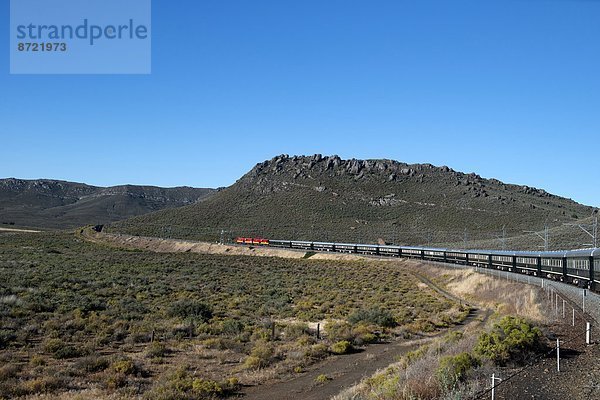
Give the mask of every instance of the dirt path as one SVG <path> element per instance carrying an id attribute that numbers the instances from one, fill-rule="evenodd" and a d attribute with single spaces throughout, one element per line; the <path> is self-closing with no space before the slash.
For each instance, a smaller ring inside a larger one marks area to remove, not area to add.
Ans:
<path id="1" fill-rule="evenodd" d="M 243 398 L 249 400 L 262 400 L 266 399 L 287 400 L 301 399 L 306 400 L 325 400 L 358 383 L 365 378 L 371 376 L 379 370 L 388 366 L 398 361 L 399 357 L 419 347 L 448 332 L 447 330 L 437 335 L 409 341 L 398 340 L 369 346 L 363 352 L 334 357 L 328 359 L 311 367 L 300 376 L 287 380 L 278 381 L 244 389 Z M 472 312 L 464 323 L 456 326 L 449 331 L 462 330 L 468 327 L 476 327 L 484 324 L 491 313 L 486 310 L 477 310 Z M 317 383 L 316 378 L 321 375 L 325 375 L 331 379 L 324 383 Z"/>
<path id="2" fill-rule="evenodd" d="M 410 341 L 396 340 L 386 343 L 371 345 L 359 353 L 333 357 L 312 366 L 300 376 L 291 379 L 278 381 L 248 388 L 244 392 L 243 399 L 252 400 L 272 399 L 283 400 L 292 400 L 296 399 L 311 400 L 326 400 L 336 395 L 342 391 L 357 384 L 363 379 L 373 375 L 378 371 L 398 361 L 399 357 L 417 348 L 450 331 L 462 331 L 468 327 L 473 329 L 485 325 L 492 312 L 491 310 L 473 308 L 466 320 L 461 324 L 432 336 Z M 464 302 L 463 300 L 441 288 L 426 277 L 413 271 L 409 271 L 419 280 L 443 296 L 457 302 Z M 325 375 L 330 379 L 323 383 L 317 383 L 316 378 L 321 375 Z"/>
<path id="3" fill-rule="evenodd" d="M 352 386 L 364 378 L 372 375 L 378 370 L 396 362 L 399 356 L 417 348 L 431 339 L 422 339 L 409 342 L 395 342 L 372 345 L 362 352 L 329 358 L 323 362 L 314 365 L 300 376 L 289 380 L 275 382 L 252 387 L 245 390 L 244 399 L 253 400 L 267 399 L 290 400 L 294 399 L 313 400 L 329 399 L 344 389 Z M 320 375 L 326 375 L 330 380 L 321 384 L 317 383 L 316 378 Z"/>

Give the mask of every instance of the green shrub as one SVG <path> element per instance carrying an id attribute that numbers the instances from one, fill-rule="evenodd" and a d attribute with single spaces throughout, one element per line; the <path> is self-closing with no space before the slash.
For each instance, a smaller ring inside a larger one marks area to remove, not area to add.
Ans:
<path id="1" fill-rule="evenodd" d="M 64 387 L 65 382 L 61 378 L 49 376 L 42 376 L 44 377 L 39 377 L 26 381 L 22 382 L 21 387 L 21 391 L 28 394 L 34 394 L 49 393 L 57 390 Z"/>
<path id="2" fill-rule="evenodd" d="M 223 395 L 223 389 L 221 385 L 215 381 L 197 378 L 192 381 L 192 391 L 199 394 L 212 395 Z"/>
<path id="3" fill-rule="evenodd" d="M 372 308 L 358 310 L 351 314 L 348 319 L 352 324 L 364 323 L 371 324 L 383 327 L 392 327 L 396 326 L 396 322 L 394 318 L 390 312 L 386 310 L 376 307 Z"/>
<path id="4" fill-rule="evenodd" d="M 103 380 L 106 388 L 114 390 L 115 389 L 121 388 L 127 385 L 127 377 L 125 374 L 111 370 L 106 370 L 103 374 L 104 379 Z"/>
<path id="5" fill-rule="evenodd" d="M 17 337 L 14 332 L 8 330 L 0 329 L 0 349 L 4 349 L 8 347 L 12 341 L 13 342 Z"/>
<path id="6" fill-rule="evenodd" d="M 266 367 L 270 365 L 273 360 L 274 356 L 274 349 L 272 345 L 264 342 L 260 342 L 255 345 L 250 354 L 245 360 L 244 365 L 247 369 L 261 369 Z"/>
<path id="7" fill-rule="evenodd" d="M 479 337 L 475 350 L 476 354 L 491 360 L 497 364 L 504 365 L 510 362 L 522 362 L 530 353 L 543 351 L 545 347 L 541 331 L 520 317 L 505 316 L 499 323 L 495 324 L 491 332 L 482 333 Z"/>
<path id="8" fill-rule="evenodd" d="M 80 350 L 74 346 L 66 344 L 66 343 L 59 339 L 48 339 L 44 344 L 44 350 L 52 354 L 54 358 L 59 359 L 64 359 L 75 358 L 81 356 L 82 354 L 81 350 Z"/>
<path id="9" fill-rule="evenodd" d="M 168 354 L 169 350 L 167 348 L 163 343 L 158 342 L 155 342 L 151 343 L 146 352 L 146 356 L 149 358 L 159 358 L 163 357 Z"/>
<path id="10" fill-rule="evenodd" d="M 286 339 L 291 340 L 295 340 L 309 333 L 309 328 L 307 324 L 303 323 L 293 323 L 285 326 L 283 331 Z"/>
<path id="11" fill-rule="evenodd" d="M 125 375 L 131 375 L 135 374 L 136 370 L 136 367 L 132 360 L 126 359 L 122 359 L 112 363 L 111 368 L 111 369 L 117 373 L 121 373 Z"/>
<path id="12" fill-rule="evenodd" d="M 340 341 L 331 345 L 330 351 L 334 354 L 340 355 L 350 353 L 353 349 L 353 348 L 352 344 L 348 341 Z"/>
<path id="13" fill-rule="evenodd" d="M 441 359 L 437 374 L 438 379 L 443 386 L 447 388 L 454 387 L 459 381 L 463 381 L 468 371 L 478 367 L 480 364 L 479 360 L 467 352 L 464 352 L 454 356 L 446 356 Z"/>
<path id="14" fill-rule="evenodd" d="M 272 331 L 271 329 L 261 328 L 259 327 L 252 332 L 251 339 L 253 341 L 268 341 L 272 339 Z"/>
<path id="15" fill-rule="evenodd" d="M 328 321 L 325 326 L 325 334 L 328 339 L 333 342 L 345 340 L 349 341 L 353 340 L 354 335 L 352 331 L 352 326 L 346 322 Z"/>
<path id="16" fill-rule="evenodd" d="M 241 334 L 244 330 L 245 326 L 244 323 L 238 320 L 231 319 L 227 319 L 221 322 L 221 332 L 226 335 L 231 336 L 235 336 Z"/>
<path id="17" fill-rule="evenodd" d="M 108 359 L 109 358 L 94 355 L 85 357 L 77 361 L 74 366 L 77 371 L 83 371 L 89 373 L 99 372 L 104 370 L 109 367 L 110 363 Z"/>
<path id="18" fill-rule="evenodd" d="M 323 373 L 315 378 L 315 382 L 320 383 L 324 383 L 332 379 Z"/>
<path id="19" fill-rule="evenodd" d="M 426 354 L 429 349 L 429 345 L 423 345 L 415 350 L 411 351 L 408 352 L 402 359 L 403 364 L 407 366 L 420 359 Z"/>
<path id="20" fill-rule="evenodd" d="M 16 377 L 23 367 L 16 364 L 6 364 L 1 366 L 0 367 L 0 381 L 7 381 L 8 379 Z"/>
<path id="21" fill-rule="evenodd" d="M 205 379 L 195 376 L 189 373 L 186 367 L 182 367 L 162 378 L 154 387 L 150 392 L 146 393 L 145 398 L 149 399 L 166 400 L 187 400 L 210 399 L 227 396 L 232 394 L 239 389 L 239 384 L 237 378 L 230 378 L 223 382 Z"/>
<path id="22" fill-rule="evenodd" d="M 174 317 L 178 317 L 184 319 L 192 319 L 197 320 L 202 322 L 206 322 L 211 319 L 213 314 L 211 308 L 204 303 L 195 300 L 186 299 L 175 302 L 170 308 L 168 314 Z"/>
<path id="23" fill-rule="evenodd" d="M 444 336 L 444 341 L 447 343 L 457 343 L 463 337 L 463 333 L 459 331 L 453 331 L 451 332 L 450 332 Z"/>
<path id="24" fill-rule="evenodd" d="M 379 340 L 379 334 L 377 331 L 376 327 L 372 326 L 362 325 L 357 325 L 352 331 L 353 337 L 354 335 L 353 343 L 360 346 L 360 345 L 374 343 Z"/>
<path id="25" fill-rule="evenodd" d="M 326 345 L 322 343 L 318 343 L 318 344 L 313 345 L 308 349 L 307 349 L 305 353 L 305 357 L 311 360 L 320 360 L 327 357 L 328 355 L 328 349 Z"/>
<path id="26" fill-rule="evenodd" d="M 80 357 L 82 355 L 82 351 L 76 347 L 71 345 L 67 345 L 53 353 L 54 358 L 59 359 L 68 359 Z"/>

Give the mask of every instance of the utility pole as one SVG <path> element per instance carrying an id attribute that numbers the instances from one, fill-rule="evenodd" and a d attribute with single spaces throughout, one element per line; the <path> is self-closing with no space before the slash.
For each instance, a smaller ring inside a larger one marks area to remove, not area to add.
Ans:
<path id="1" fill-rule="evenodd" d="M 463 236 L 464 243 L 464 247 L 465 251 L 467 249 L 468 241 L 468 232 L 466 227 L 464 230 L 464 238 Z"/>
<path id="2" fill-rule="evenodd" d="M 582 244 L 585 246 L 591 246 L 594 248 L 598 248 L 598 217 L 594 215 L 594 220 L 592 224 L 565 224 L 571 226 L 576 226 L 580 228 L 584 232 L 591 237 L 593 243 L 587 244 Z"/>
<path id="3" fill-rule="evenodd" d="M 502 230 L 501 236 L 496 236 L 496 238 L 500 240 L 502 246 L 502 250 L 506 250 L 506 225 L 503 225 Z"/>
<path id="4" fill-rule="evenodd" d="M 524 233 L 534 234 L 540 238 L 544 241 L 544 251 L 548 251 L 549 247 L 549 228 L 547 223 L 546 222 L 543 232 L 529 231 L 524 231 Z"/>
<path id="5" fill-rule="evenodd" d="M 225 233 L 229 232 L 221 228 L 220 235 L 220 239 L 219 244 L 222 245 L 225 243 Z"/>

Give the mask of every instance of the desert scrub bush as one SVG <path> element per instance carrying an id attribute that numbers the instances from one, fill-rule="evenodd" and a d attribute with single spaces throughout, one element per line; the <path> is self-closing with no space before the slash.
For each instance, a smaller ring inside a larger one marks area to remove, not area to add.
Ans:
<path id="1" fill-rule="evenodd" d="M 441 386 L 446 389 L 450 389 L 456 387 L 457 383 L 464 380 L 468 372 L 480 366 L 480 361 L 471 354 L 467 352 L 465 352 L 452 356 L 446 356 L 442 358 L 436 374 Z"/>
<path id="2" fill-rule="evenodd" d="M 254 342 L 257 341 L 269 341 L 273 339 L 272 334 L 272 329 L 268 329 L 263 327 L 258 327 L 253 330 L 253 331 L 251 335 L 250 340 Z"/>
<path id="3" fill-rule="evenodd" d="M 364 380 L 364 385 L 372 395 L 371 398 L 384 399 L 392 399 L 399 398 L 398 394 L 400 379 L 400 371 L 394 367 L 388 367 L 387 369 Z"/>
<path id="4" fill-rule="evenodd" d="M 423 345 L 416 349 L 417 350 L 410 351 L 404 356 L 401 359 L 401 364 L 405 367 L 411 364 L 417 360 L 420 359 L 426 355 L 429 349 L 429 345 Z"/>
<path id="5" fill-rule="evenodd" d="M 188 400 L 211 399 L 232 394 L 239 389 L 239 384 L 237 378 L 231 378 L 222 382 L 200 378 L 190 374 L 186 367 L 180 367 L 179 369 L 162 377 L 154 386 L 150 391 L 145 394 L 144 398 L 151 400 Z"/>
<path id="6" fill-rule="evenodd" d="M 353 351 L 354 349 L 352 345 L 349 341 L 344 340 L 335 343 L 330 346 L 330 349 L 331 353 L 338 355 L 347 354 Z"/>
<path id="7" fill-rule="evenodd" d="M 65 359 L 74 358 L 78 357 L 82 355 L 82 351 L 74 346 L 67 344 L 63 341 L 59 339 L 48 339 L 44 344 L 44 350 L 49 353 L 51 353 L 54 358 L 59 359 Z"/>
<path id="8" fill-rule="evenodd" d="M 17 336 L 15 332 L 3 329 L 0 329 L 0 349 L 4 349 L 8 347 L 14 340 L 16 340 Z"/>
<path id="9" fill-rule="evenodd" d="M 315 382 L 320 383 L 325 383 L 332 379 L 333 378 L 331 378 L 324 374 L 320 374 L 315 378 Z"/>
<path id="10" fill-rule="evenodd" d="M 263 342 L 257 342 L 253 348 L 249 356 L 245 359 L 244 364 L 244 368 L 256 370 L 264 368 L 268 366 L 273 362 L 275 353 L 273 345 L 269 343 Z"/>
<path id="11" fill-rule="evenodd" d="M 111 364 L 110 367 L 113 371 L 117 373 L 121 373 L 125 375 L 133 375 L 137 373 L 139 369 L 132 360 L 128 359 L 118 359 Z"/>
<path id="12" fill-rule="evenodd" d="M 223 335 L 231 336 L 235 336 L 239 335 L 244 332 L 245 325 L 242 321 L 233 319 L 226 319 L 220 322 L 220 330 Z"/>
<path id="13" fill-rule="evenodd" d="M 237 352 L 243 352 L 246 348 L 246 344 L 239 341 L 227 338 L 222 338 L 218 337 L 216 338 L 211 338 L 203 340 L 199 343 L 203 346 L 208 349 L 225 350 L 231 350 Z"/>
<path id="14" fill-rule="evenodd" d="M 111 369 L 106 369 L 102 374 L 102 382 L 107 389 L 114 390 L 121 388 L 126 386 L 128 382 L 127 375 L 123 373 L 115 371 Z"/>
<path id="15" fill-rule="evenodd" d="M 61 378 L 53 376 L 42 376 L 21 382 L 19 389 L 20 395 L 48 394 L 65 387 L 65 381 Z"/>
<path id="16" fill-rule="evenodd" d="M 76 361 L 74 365 L 74 370 L 81 371 L 87 373 L 93 373 L 103 371 L 110 366 L 110 360 L 106 357 L 99 356 L 95 355 L 90 356 L 84 357 Z"/>
<path id="17" fill-rule="evenodd" d="M 459 331 L 452 331 L 444 335 L 443 339 L 445 343 L 456 343 L 460 341 L 463 337 L 464 336 L 463 332 Z"/>
<path id="18" fill-rule="evenodd" d="M 352 341 L 353 337 L 352 326 L 348 323 L 344 321 L 327 321 L 324 328 L 324 332 L 327 338 L 328 339 L 333 342 L 344 340 Z"/>
<path id="19" fill-rule="evenodd" d="M 0 381 L 5 381 L 11 378 L 12 378 L 16 377 L 23 367 L 19 365 L 10 363 L 12 364 L 6 364 L 0 367 Z"/>
<path id="20" fill-rule="evenodd" d="M 327 357 L 329 353 L 328 350 L 328 346 L 323 343 L 319 343 L 313 345 L 306 350 L 304 356 L 308 359 L 312 361 L 315 361 L 323 359 Z"/>
<path id="21" fill-rule="evenodd" d="M 510 362 L 518 363 L 524 361 L 529 354 L 542 351 L 545 349 L 542 332 L 524 319 L 519 317 L 505 316 L 500 321 L 494 325 L 491 332 L 485 332 L 480 335 L 474 350 L 477 355 L 490 360 L 499 365 L 505 365 Z"/>
<path id="22" fill-rule="evenodd" d="M 387 310 L 382 309 L 377 307 L 373 307 L 373 308 L 357 310 L 348 317 L 349 322 L 353 324 L 363 323 L 375 325 L 383 327 L 392 327 L 396 326 L 396 322 L 392 314 Z"/>
<path id="23" fill-rule="evenodd" d="M 30 365 L 34 367 L 36 367 L 43 366 L 47 364 L 47 362 L 45 358 L 39 355 L 34 355 L 30 358 L 29 363 Z M 2 380 L 1 376 L 0 379 L 1 380 Z"/>
<path id="24" fill-rule="evenodd" d="M 407 326 L 407 330 L 412 333 L 429 333 L 434 332 L 436 328 L 434 323 L 427 319 L 419 318 Z"/>
<path id="25" fill-rule="evenodd" d="M 369 344 L 374 343 L 378 341 L 380 337 L 380 333 L 375 327 L 363 325 L 362 324 L 355 327 L 352 331 L 353 338 L 353 343 L 359 346 L 365 344 Z"/>
<path id="26" fill-rule="evenodd" d="M 169 353 L 169 350 L 166 345 L 160 342 L 152 342 L 148 347 L 146 351 L 146 357 L 149 358 L 161 358 L 165 356 Z"/>
<path id="27" fill-rule="evenodd" d="M 285 325 L 283 332 L 286 339 L 291 340 L 295 340 L 301 337 L 305 336 L 309 333 L 309 329 L 308 324 L 304 323 L 292 323 Z"/>
<path id="28" fill-rule="evenodd" d="M 206 304 L 199 301 L 188 299 L 180 300 L 171 305 L 168 311 L 169 315 L 173 317 L 178 317 L 182 319 L 191 319 L 203 322 L 209 321 L 212 317 L 213 313 L 211 308 Z"/>
<path id="29" fill-rule="evenodd" d="M 301 347 L 306 347 L 312 345 L 316 343 L 316 338 L 312 336 L 308 335 L 303 335 L 299 337 L 296 339 L 295 344 Z"/>

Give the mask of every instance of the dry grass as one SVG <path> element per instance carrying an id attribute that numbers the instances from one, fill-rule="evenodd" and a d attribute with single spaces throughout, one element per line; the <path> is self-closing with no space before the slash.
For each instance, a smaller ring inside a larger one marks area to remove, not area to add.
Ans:
<path id="1" fill-rule="evenodd" d="M 538 323 L 548 322 L 549 318 L 543 305 L 543 296 L 541 296 L 539 288 L 478 273 L 470 269 L 464 269 L 446 268 L 428 265 L 418 265 L 419 270 L 430 276 L 452 293 L 457 296 L 476 303 L 481 307 L 493 309 L 500 315 L 517 315 Z"/>

